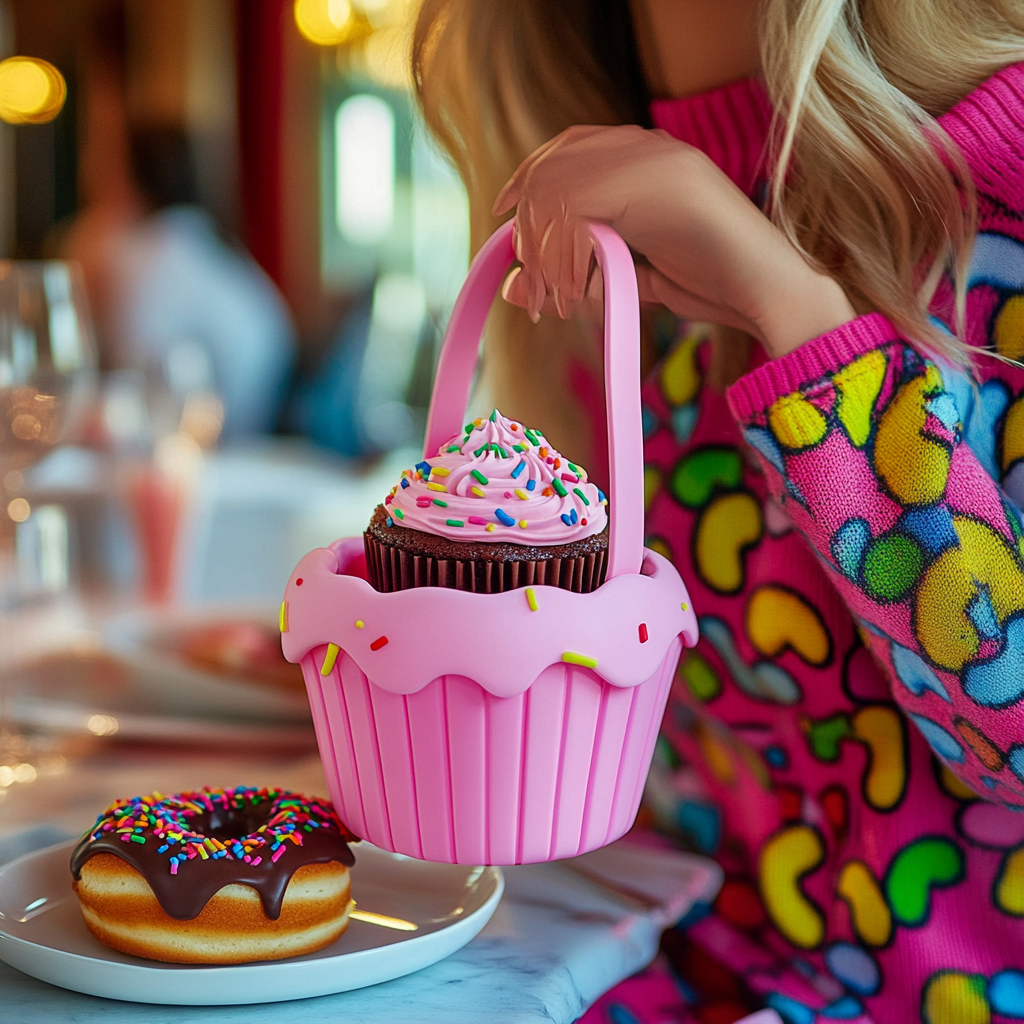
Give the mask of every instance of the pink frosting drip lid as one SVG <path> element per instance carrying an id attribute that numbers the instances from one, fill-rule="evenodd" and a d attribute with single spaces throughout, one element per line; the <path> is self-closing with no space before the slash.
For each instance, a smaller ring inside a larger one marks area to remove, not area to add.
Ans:
<path id="1" fill-rule="evenodd" d="M 438 453 L 404 472 L 400 481 L 384 501 L 390 523 L 459 541 L 514 543 L 529 546 L 548 546 L 573 542 L 604 531 L 607 521 L 607 498 L 601 490 L 587 480 L 586 470 L 564 458 L 540 432 L 493 411 L 488 418 L 476 419 L 438 448 Z"/>

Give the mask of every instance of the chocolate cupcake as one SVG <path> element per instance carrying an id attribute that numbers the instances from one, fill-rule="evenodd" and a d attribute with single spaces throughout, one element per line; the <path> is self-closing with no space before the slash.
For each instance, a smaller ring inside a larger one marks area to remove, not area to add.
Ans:
<path id="1" fill-rule="evenodd" d="M 532 585 L 548 585 L 583 593 L 596 589 L 604 580 L 607 556 L 607 499 L 580 467 L 562 457 L 540 432 L 505 418 L 496 410 L 486 419 L 477 419 L 439 448 L 437 455 L 404 472 L 399 483 L 374 514 L 364 536 L 369 580 L 377 591 L 388 592 L 424 586 L 436 586 L 489 594 Z"/>

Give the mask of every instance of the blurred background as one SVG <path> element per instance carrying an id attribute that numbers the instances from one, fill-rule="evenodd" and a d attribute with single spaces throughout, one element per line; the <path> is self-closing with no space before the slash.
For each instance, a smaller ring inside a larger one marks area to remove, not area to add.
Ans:
<path id="1" fill-rule="evenodd" d="M 83 742 L 312 742 L 301 677 L 280 658 L 276 615 L 286 577 L 303 553 L 359 532 L 420 445 L 440 334 L 468 265 L 468 209 L 460 181 L 424 131 L 410 93 L 408 56 L 417 0 L 0 0 L 0 801 Z"/>
<path id="2" fill-rule="evenodd" d="M 72 260 L 81 267 L 81 304 L 99 372 L 92 401 L 50 439 L 76 448 L 32 471 L 7 455 L 5 506 L 31 488 L 48 494 L 99 473 L 96 452 L 151 463 L 168 478 L 196 475 L 199 452 L 217 453 L 231 492 L 247 485 L 244 452 L 295 467 L 296 459 L 335 456 L 354 462 L 331 469 L 363 477 L 372 461 L 420 441 L 438 337 L 468 263 L 468 215 L 461 183 L 423 130 L 410 95 L 408 52 L 416 0 L 1 0 L 0 10 L 0 168 L 0 256 L 15 260 Z M 158 542 L 146 535 L 109 552 L 93 536 L 75 571 L 112 576 L 123 587 L 131 576 L 154 593 L 171 587 L 194 598 L 252 593 L 252 581 L 195 581 L 196 566 L 146 566 L 144 547 Z M 158 479 L 127 486 L 129 503 L 161 505 Z M 202 529 L 236 534 L 240 526 L 208 512 Z M 300 451 L 281 442 L 258 444 L 269 437 L 306 439 Z M 197 497 L 208 505 L 218 480 L 210 479 Z M 149 572 L 175 579 L 141 580 Z M 166 520 L 167 508 L 145 514 Z M 353 529 L 342 517 L 334 529 Z M 283 489 L 267 485 L 268 499 Z"/>

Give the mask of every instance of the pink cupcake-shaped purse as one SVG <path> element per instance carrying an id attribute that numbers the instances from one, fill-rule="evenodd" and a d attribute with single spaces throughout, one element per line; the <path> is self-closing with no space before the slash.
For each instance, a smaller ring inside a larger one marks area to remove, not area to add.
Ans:
<path id="1" fill-rule="evenodd" d="M 284 656 L 302 665 L 330 795 L 342 819 L 356 834 L 383 848 L 426 860 L 479 864 L 515 864 L 570 857 L 619 839 L 635 818 L 681 647 L 697 640 L 697 625 L 685 586 L 672 564 L 643 545 L 643 460 L 639 384 L 639 304 L 629 249 L 610 228 L 594 224 L 591 234 L 605 283 L 605 374 L 610 460 L 608 569 L 605 582 L 589 594 L 544 585 L 483 594 L 428 586 L 381 594 L 366 582 L 362 538 L 343 540 L 305 555 L 291 576 L 280 612 Z M 452 316 L 440 358 L 426 433 L 425 457 L 430 457 L 461 429 L 482 330 L 493 298 L 514 258 L 509 223 L 495 233 L 474 260 Z"/>

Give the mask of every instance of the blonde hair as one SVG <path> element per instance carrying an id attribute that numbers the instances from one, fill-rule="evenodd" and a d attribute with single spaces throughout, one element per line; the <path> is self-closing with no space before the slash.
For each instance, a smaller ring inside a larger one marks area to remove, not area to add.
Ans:
<path id="1" fill-rule="evenodd" d="M 944 273 L 951 274 L 956 302 L 956 332 L 962 334 L 966 271 L 975 230 L 976 196 L 963 158 L 935 119 L 997 71 L 1024 56 L 1024 0 L 762 0 L 761 41 L 765 81 L 774 109 L 769 215 L 808 259 L 840 280 L 857 309 L 880 311 L 914 342 L 965 366 L 973 350 L 928 321 L 928 305 Z M 423 0 L 414 40 L 414 75 L 424 116 L 462 175 L 469 191 L 474 251 L 496 225 L 489 211 L 494 197 L 522 159 L 543 142 L 572 124 L 642 123 L 646 115 L 601 60 L 584 28 L 587 0 Z M 500 344 L 492 347 L 488 373 L 519 397 L 518 415 L 531 416 L 538 383 L 527 372 L 530 352 L 552 352 L 555 335 L 565 335 L 570 353 L 587 351 L 580 326 L 545 319 L 532 330 L 523 314 L 498 306 Z"/>
<path id="2" fill-rule="evenodd" d="M 974 351 L 962 341 L 966 274 L 975 231 L 976 207 L 974 189 L 964 158 L 936 119 L 991 75 L 1024 56 L 1024 4 L 1018 0 L 927 0 L 910 3 L 876 0 L 767 0 L 763 7 L 762 60 L 767 88 L 776 111 L 769 210 L 773 220 L 810 261 L 837 277 L 858 309 L 883 312 L 906 337 L 955 362 L 967 366 Z M 954 285 L 956 338 L 932 325 L 927 308 L 944 273 L 948 271 Z"/>
<path id="3" fill-rule="evenodd" d="M 624 103 L 622 83 L 611 82 L 591 51 L 590 42 L 580 29 L 588 0 L 423 0 L 414 36 L 413 73 L 424 118 L 458 169 L 469 194 L 471 246 L 474 253 L 500 223 L 490 214 L 494 198 L 522 160 L 545 141 L 574 124 L 617 124 L 634 122 L 644 113 Z M 523 310 L 499 301 L 492 311 L 485 344 L 482 383 L 489 400 L 524 421 L 538 424 L 554 443 L 586 465 L 590 457 L 588 429 L 579 422 L 580 408 L 571 400 L 559 400 L 574 360 L 598 372 L 600 356 L 593 343 L 591 331 L 576 318 L 560 321 L 546 317 L 534 326 Z"/>

